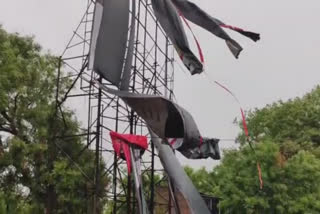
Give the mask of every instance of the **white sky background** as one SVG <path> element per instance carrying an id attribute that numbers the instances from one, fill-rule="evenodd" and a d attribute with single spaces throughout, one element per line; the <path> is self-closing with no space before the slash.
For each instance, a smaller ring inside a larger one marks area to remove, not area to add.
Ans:
<path id="1" fill-rule="evenodd" d="M 300 96 L 309 91 L 320 82 L 320 0 L 299 0 L 240 0 L 194 0 L 199 6 L 215 17 L 227 23 L 261 34 L 261 40 L 255 43 L 235 32 L 228 31 L 231 36 L 242 45 L 244 49 L 238 60 L 234 59 L 223 40 L 196 26 L 192 25 L 194 31 L 203 48 L 206 64 L 206 70 L 212 78 L 219 81 L 227 86 L 236 94 L 245 110 L 261 107 L 280 99 L 286 100 L 296 96 Z M 86 7 L 86 0 L 0 0 L 0 23 L 8 32 L 18 32 L 24 35 L 34 35 L 38 43 L 55 54 L 60 55 L 80 20 Z M 182 72 L 179 66 L 175 66 L 175 94 L 180 105 L 189 110 L 198 124 L 200 131 L 204 136 L 222 138 L 234 139 L 239 130 L 233 123 L 235 117 L 241 118 L 238 105 L 233 98 L 220 88 L 212 84 L 204 74 L 191 76 L 188 71 Z M 194 166 L 205 166 L 209 169 L 218 162 L 209 160 L 191 161 L 179 156 L 182 163 Z M 221 148 L 234 148 L 235 144 L 225 141 L 220 141 Z M 187 29 L 190 44 L 195 44 Z M 196 47 L 192 49 L 197 53 Z"/>

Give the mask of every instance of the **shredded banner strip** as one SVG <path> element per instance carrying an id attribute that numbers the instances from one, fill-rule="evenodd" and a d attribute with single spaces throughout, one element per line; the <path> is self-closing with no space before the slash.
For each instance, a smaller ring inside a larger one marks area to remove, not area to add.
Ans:
<path id="1" fill-rule="evenodd" d="M 256 42 L 256 41 L 260 40 L 260 34 L 248 31 L 246 31 L 240 28 L 234 26 L 223 24 L 221 24 L 220 27 L 227 28 L 235 31 L 251 39 Z"/>
<path id="2" fill-rule="evenodd" d="M 240 103 L 240 102 L 233 92 L 231 91 L 226 87 L 220 83 L 216 81 L 214 81 L 215 83 L 225 90 L 230 94 L 232 95 L 239 105 L 240 106 L 240 110 L 242 119 L 243 128 L 246 136 L 249 141 L 249 134 L 246 121 L 245 115 Z M 250 141 L 249 142 L 250 144 Z"/>
<path id="3" fill-rule="evenodd" d="M 241 115 L 242 119 L 242 123 L 245 135 L 246 135 L 248 142 L 250 146 L 254 153 L 255 151 L 253 147 L 252 148 L 251 142 L 249 138 L 249 134 L 248 129 L 244 112 L 241 106 L 240 102 L 233 92 L 226 87 L 220 83 L 216 81 L 213 82 L 215 83 L 226 91 L 233 96 L 235 100 L 236 100 L 240 107 Z M 261 169 L 260 164 L 257 160 L 257 167 L 259 179 L 260 185 L 260 189 L 264 188 L 263 187 L 263 182 Z"/>
<path id="4" fill-rule="evenodd" d="M 261 190 L 263 187 L 262 170 L 261 172 L 261 169 L 260 164 L 261 163 L 257 162 L 257 167 L 259 175 L 260 187 Z"/>
<path id="5" fill-rule="evenodd" d="M 204 58 L 202 50 L 200 44 L 197 39 L 191 27 L 186 19 L 180 11 L 179 10 L 179 15 L 181 16 L 185 23 L 188 28 L 192 34 L 197 46 L 200 58 L 201 63 L 204 64 Z"/>

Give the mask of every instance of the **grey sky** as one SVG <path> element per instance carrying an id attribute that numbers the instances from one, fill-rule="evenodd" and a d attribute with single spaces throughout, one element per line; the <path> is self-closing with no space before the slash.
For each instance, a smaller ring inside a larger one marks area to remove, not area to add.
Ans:
<path id="1" fill-rule="evenodd" d="M 262 39 L 256 43 L 236 33 L 229 31 L 231 36 L 243 46 L 244 50 L 241 54 L 239 60 L 234 59 L 223 40 L 217 38 L 199 27 L 192 25 L 203 49 L 206 63 L 206 71 L 213 79 L 225 84 L 236 94 L 245 110 L 263 106 L 274 101 L 281 99 L 285 100 L 296 96 L 300 96 L 309 91 L 320 82 L 320 56 L 319 52 L 320 46 L 320 0 L 301 1 L 295 0 L 267 0 L 263 1 L 251 0 L 226 0 L 222 1 L 214 0 L 193 0 L 200 6 L 213 16 L 222 20 L 227 23 L 260 33 Z M 84 12 L 86 5 L 86 0 L 57 0 L 53 1 L 45 0 L 0 0 L 0 22 L 6 30 L 35 36 L 36 40 L 45 48 L 56 54 L 60 54 L 62 51 Z M 182 72 L 178 65 L 176 69 L 175 84 L 175 93 L 179 104 L 190 111 L 197 122 L 200 130 L 204 136 L 223 138 L 234 138 L 239 130 L 232 123 L 234 118 L 240 116 L 238 104 L 224 91 L 211 83 L 205 75 L 190 76 L 189 72 Z M 181 158 L 184 164 L 213 166 L 214 161 L 192 161 Z M 225 148 L 234 146 L 230 142 L 222 141 L 220 147 Z M 194 43 L 189 33 L 190 44 Z"/>

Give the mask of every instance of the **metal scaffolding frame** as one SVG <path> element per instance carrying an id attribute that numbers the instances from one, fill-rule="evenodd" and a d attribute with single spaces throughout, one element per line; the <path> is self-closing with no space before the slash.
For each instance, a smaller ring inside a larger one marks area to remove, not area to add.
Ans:
<path id="1" fill-rule="evenodd" d="M 107 193 L 107 199 L 113 201 L 112 206 L 113 213 L 119 213 L 125 204 L 127 213 L 135 213 L 136 205 L 134 195 L 134 190 L 131 177 L 126 175 L 125 162 L 117 158 L 112 148 L 111 140 L 109 136 L 109 131 L 116 131 L 120 133 L 127 133 L 143 135 L 148 135 L 148 131 L 144 122 L 123 102 L 118 97 L 106 93 L 99 88 L 95 82 L 111 87 L 113 86 L 93 71 L 88 69 L 88 59 L 95 2 L 87 0 L 87 8 L 81 20 L 61 56 L 57 79 L 57 95 L 59 91 L 59 82 L 66 78 L 72 79 L 71 86 L 61 100 L 57 100 L 57 111 L 61 112 L 61 104 L 69 106 L 75 110 L 83 124 L 79 135 L 86 138 L 83 149 L 78 155 L 79 157 L 87 148 L 95 152 L 95 175 L 89 175 L 95 185 L 92 197 L 89 201 L 88 213 L 96 213 L 100 198 L 99 191 L 100 176 L 106 176 L 110 179 L 112 187 Z M 149 0 L 137 0 L 136 4 L 137 12 L 135 17 L 136 21 L 136 33 L 132 71 L 129 90 L 134 93 L 155 94 L 164 96 L 173 99 L 174 67 L 174 54 L 172 45 L 158 23 L 153 13 Z M 154 175 L 158 173 L 163 174 L 154 146 L 150 143 L 151 148 L 147 149 L 142 158 L 143 172 L 150 176 L 150 191 L 146 197 L 151 214 L 156 206 L 155 199 L 155 186 L 160 183 L 155 183 Z M 171 212 L 172 203 L 169 196 L 168 204 L 161 204 L 167 208 L 164 213 Z M 104 160 L 106 168 L 102 170 L 100 160 Z"/>

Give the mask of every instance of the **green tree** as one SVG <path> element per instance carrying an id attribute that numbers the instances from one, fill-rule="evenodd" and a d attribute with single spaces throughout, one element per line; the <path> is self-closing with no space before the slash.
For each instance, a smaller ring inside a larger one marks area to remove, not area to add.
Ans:
<path id="1" fill-rule="evenodd" d="M 216 186 L 212 189 L 212 193 L 221 199 L 220 206 L 223 213 L 320 213 L 320 190 L 319 186 L 320 178 L 320 160 L 316 158 L 313 154 L 307 151 L 300 151 L 289 159 L 285 160 L 282 155 L 279 144 L 272 142 L 264 141 L 255 146 L 256 151 L 255 155 L 247 145 L 239 151 L 234 150 L 226 152 L 221 165 L 214 169 L 211 173 L 210 179 L 215 180 Z M 260 191 L 256 165 L 256 159 L 260 160 L 264 185 Z"/>
<path id="2" fill-rule="evenodd" d="M 77 156 L 84 146 L 80 137 L 65 137 L 79 134 L 79 125 L 73 113 L 64 107 L 62 107 L 63 118 L 56 110 L 56 71 L 58 67 L 58 58 L 43 52 L 40 46 L 34 42 L 33 37 L 24 37 L 17 34 L 8 34 L 0 26 L 0 210 L 5 209 L 7 213 L 86 213 L 93 192 L 94 154 L 88 150 L 84 151 L 82 155 Z M 108 181 L 108 177 L 101 177 L 100 212 L 105 202 L 104 197 Z M 60 100 L 70 84 L 70 80 L 66 78 L 60 84 L 58 98 Z M 1 198 L 3 194 L 10 197 Z"/>
<path id="3" fill-rule="evenodd" d="M 320 121 L 320 88 L 318 87 L 302 97 L 293 99 L 286 102 L 280 101 L 266 107 L 249 112 L 247 121 L 250 137 L 254 143 L 255 154 L 251 149 L 246 142 L 246 138 L 243 132 L 239 136 L 241 144 L 240 149 L 225 151 L 221 164 L 215 168 L 210 173 L 203 170 L 189 172 L 191 178 L 199 190 L 220 198 L 220 208 L 223 213 L 320 213 L 320 151 L 319 139 Z M 256 166 L 258 160 L 261 165 L 264 184 L 263 189 L 259 189 L 259 183 L 258 174 Z"/>
<path id="4" fill-rule="evenodd" d="M 261 109 L 255 109 L 254 111 L 250 111 L 247 116 L 248 129 L 250 130 L 250 137 L 253 141 L 257 142 L 270 139 L 275 142 L 279 143 L 284 151 L 283 151 L 288 158 L 300 150 L 305 149 L 310 151 L 314 149 L 313 153 L 318 157 L 320 157 L 320 153 L 319 149 L 320 143 L 320 107 L 320 88 L 319 86 L 301 98 L 297 97 L 286 102 L 280 101 L 276 102 Z M 245 137 L 243 133 L 240 137 L 240 142 L 245 143 Z"/>
<path id="5" fill-rule="evenodd" d="M 213 187 L 215 187 L 215 185 L 214 180 L 208 179 L 210 175 L 210 174 L 204 167 L 198 170 L 196 170 L 188 166 L 187 165 L 184 169 L 186 173 L 192 181 L 198 191 L 204 194 L 211 194 L 212 192 Z"/>

